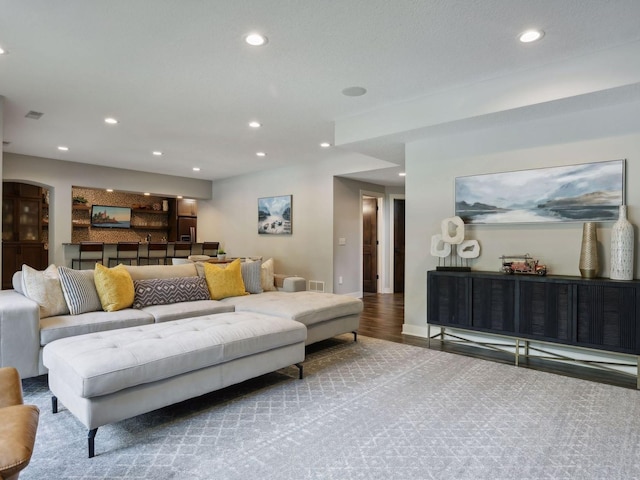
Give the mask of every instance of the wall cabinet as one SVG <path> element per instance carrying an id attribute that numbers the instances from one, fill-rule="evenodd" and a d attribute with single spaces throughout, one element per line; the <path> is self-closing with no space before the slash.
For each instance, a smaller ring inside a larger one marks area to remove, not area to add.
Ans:
<path id="1" fill-rule="evenodd" d="M 618 281 L 606 279 L 585 279 L 568 276 L 546 276 L 510 275 L 488 272 L 455 272 L 429 271 L 427 275 L 427 320 L 429 324 L 511 336 L 528 340 L 536 340 L 635 355 L 640 354 L 640 329 L 637 324 L 640 317 L 640 281 Z"/>
<path id="2" fill-rule="evenodd" d="M 43 190 L 39 186 L 15 182 L 3 182 L 2 221 L 2 239 L 3 243 L 2 258 L 2 288 L 11 288 L 11 279 L 14 272 L 20 270 L 23 263 L 40 270 L 46 268 L 48 259 L 47 252 L 42 238 L 43 216 Z"/>

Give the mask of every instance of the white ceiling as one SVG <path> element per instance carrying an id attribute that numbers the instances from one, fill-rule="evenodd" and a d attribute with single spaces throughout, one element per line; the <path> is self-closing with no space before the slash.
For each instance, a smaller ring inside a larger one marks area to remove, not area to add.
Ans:
<path id="1" fill-rule="evenodd" d="M 5 96 L 4 137 L 7 152 L 212 180 L 295 164 L 319 162 L 345 152 L 339 147 L 320 149 L 319 142 L 333 142 L 335 121 L 401 102 L 587 55 L 640 40 L 640 0 L 137 0 L 0 0 L 0 46 L 9 52 L 0 57 L 0 95 Z M 397 142 L 375 145 L 358 153 L 394 161 L 389 168 L 352 176 L 384 185 L 402 185 L 403 145 Z M 525 45 L 517 41 L 517 34 L 530 27 L 540 27 L 547 33 L 541 42 Z M 250 47 L 243 42 L 243 35 L 258 30 L 270 39 L 265 48 Z M 364 86 L 369 92 L 363 97 L 345 97 L 340 91 L 349 86 Z M 109 115 L 119 119 L 119 125 L 109 127 L 102 120 Z M 38 120 L 24 118 L 31 109 L 45 114 Z M 263 123 L 262 129 L 252 130 L 246 125 L 253 119 Z M 154 149 L 164 151 L 163 157 L 151 156 Z M 57 151 L 59 145 L 69 146 L 69 152 Z M 257 158 L 256 151 L 266 151 L 266 158 Z"/>

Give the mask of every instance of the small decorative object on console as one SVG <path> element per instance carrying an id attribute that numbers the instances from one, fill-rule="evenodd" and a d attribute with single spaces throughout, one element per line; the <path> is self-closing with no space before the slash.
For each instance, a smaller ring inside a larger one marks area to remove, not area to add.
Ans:
<path id="1" fill-rule="evenodd" d="M 463 221 L 459 216 L 455 216 L 442 220 L 441 225 L 441 233 L 433 235 L 431 239 L 431 247 L 430 252 L 432 256 L 438 257 L 438 263 L 437 270 L 461 271 L 470 271 L 468 264 L 468 259 L 477 258 L 480 253 L 480 246 L 477 240 L 465 240 L 465 226 Z"/>
<path id="2" fill-rule="evenodd" d="M 501 271 L 508 274 L 520 273 L 523 274 L 534 274 L 542 276 L 546 275 L 547 271 L 546 265 L 540 265 L 538 260 L 534 260 L 528 253 L 523 255 L 501 255 L 502 264 Z"/>

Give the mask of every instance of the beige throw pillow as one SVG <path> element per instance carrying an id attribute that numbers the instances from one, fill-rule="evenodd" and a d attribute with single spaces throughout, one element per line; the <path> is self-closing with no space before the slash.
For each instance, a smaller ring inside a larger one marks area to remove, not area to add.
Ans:
<path id="1" fill-rule="evenodd" d="M 269 259 L 263 262 L 261 266 L 261 284 L 263 291 L 274 291 L 278 289 L 275 287 L 274 278 L 274 263 L 273 258 L 269 258 Z"/>
<path id="2" fill-rule="evenodd" d="M 22 270 L 22 278 L 24 294 L 26 297 L 38 303 L 40 307 L 40 318 L 44 318 L 52 316 L 69 314 L 69 310 L 64 297 L 58 273 L 57 267 L 52 264 L 43 271 L 39 271 L 27 265 L 23 265 Z"/>

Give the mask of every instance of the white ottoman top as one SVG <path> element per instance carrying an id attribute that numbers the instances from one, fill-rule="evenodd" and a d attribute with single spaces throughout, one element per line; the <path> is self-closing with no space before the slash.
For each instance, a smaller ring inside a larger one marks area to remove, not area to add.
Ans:
<path id="1" fill-rule="evenodd" d="M 247 312 L 231 312 L 89 334 L 60 339 L 46 345 L 43 352 L 43 362 L 50 374 L 63 381 L 79 396 L 87 398 L 108 394 L 130 387 L 159 380 L 225 362 L 237 358 L 305 341 L 306 337 L 306 327 L 298 322 L 282 318 Z"/>
<path id="2" fill-rule="evenodd" d="M 359 314 L 363 308 L 363 302 L 359 299 L 348 296 L 329 293 L 322 293 L 305 291 L 295 292 L 270 292 L 259 294 L 235 297 L 231 297 L 221 300 L 222 303 L 229 303 L 234 305 L 236 311 L 263 313 L 298 321 L 308 326 L 324 321 L 350 315 Z"/>

